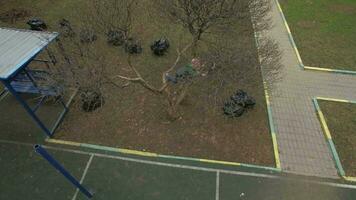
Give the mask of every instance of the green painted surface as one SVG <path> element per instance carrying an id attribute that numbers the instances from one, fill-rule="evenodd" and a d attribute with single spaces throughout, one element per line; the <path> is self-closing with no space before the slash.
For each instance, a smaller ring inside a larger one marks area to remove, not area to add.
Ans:
<path id="1" fill-rule="evenodd" d="M 8 140 L 22 142 L 38 143 L 42 143 L 45 137 L 46 137 L 45 133 L 41 130 L 30 116 L 25 110 L 20 103 L 18 103 L 14 97 L 10 94 L 9 94 L 0 101 L 0 140 Z M 55 102 L 52 100 L 48 100 L 42 104 L 42 106 L 38 109 L 36 113 L 46 126 L 50 129 L 52 128 L 60 114 L 63 110 L 63 108 L 60 104 Z M 40 100 L 38 96 L 34 95 L 29 95 L 21 95 L 32 108 L 36 105 L 39 100 Z M 0 92 L 2 89 L 0 86 Z"/>
<path id="2" fill-rule="evenodd" d="M 356 70 L 356 58 L 354 54 L 356 50 L 356 1 L 352 0 L 279 0 L 289 25 L 295 41 L 301 55 L 303 62 L 306 66 L 331 68 L 345 70 Z"/>
<path id="3" fill-rule="evenodd" d="M 45 200 L 49 199 L 54 200 L 58 200 L 71 199 L 75 191 L 74 187 L 62 176 L 43 159 L 37 154 L 36 154 L 31 146 L 23 146 L 8 144 L 4 144 L 0 143 L 0 200 L 22 200 L 26 199 L 31 200 Z M 60 162 L 77 178 L 81 177 L 84 169 L 89 157 L 84 155 L 66 153 L 55 151 L 48 151 Z"/>
<path id="4" fill-rule="evenodd" d="M 96 157 L 93 161 L 84 183 L 95 189 L 95 199 L 116 200 L 116 199 L 135 200 L 149 200 L 154 199 L 177 200 L 186 199 L 199 200 L 197 199 L 211 200 L 215 200 L 215 173 L 165 167 L 161 167 L 144 164 L 140 164 L 116 160 L 111 160 Z M 83 195 L 80 195 L 78 199 L 85 199 Z"/>
<path id="5" fill-rule="evenodd" d="M 93 199 L 108 200 L 115 199 L 136 200 L 149 199 L 166 200 L 216 200 L 216 172 L 208 172 L 200 170 L 183 169 L 174 167 L 153 165 L 102 157 L 94 156 L 84 181 L 84 186 L 95 192 Z M 74 187 L 69 183 L 34 152 L 31 146 L 0 144 L 0 177 L 0 199 L 52 199 L 71 200 L 75 191 Z M 303 200 L 307 199 L 320 200 L 350 200 L 356 198 L 356 189 L 344 189 L 292 180 L 264 178 L 220 173 L 219 200 L 261 200 Z M 71 172 L 80 180 L 90 155 L 49 150 Z M 80 192 L 77 199 L 82 200 L 86 199 Z"/>
<path id="6" fill-rule="evenodd" d="M 226 175 L 221 175 L 220 196 L 220 200 L 290 200 L 352 200 L 356 198 L 356 190 L 346 189 L 339 189 L 329 186 L 324 186 L 303 182 L 260 178 Z"/>

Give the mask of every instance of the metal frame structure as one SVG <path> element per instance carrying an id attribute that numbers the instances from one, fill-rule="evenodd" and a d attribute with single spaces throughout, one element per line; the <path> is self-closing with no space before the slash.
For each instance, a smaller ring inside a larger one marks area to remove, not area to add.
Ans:
<path id="1" fill-rule="evenodd" d="M 41 145 L 35 144 L 37 145 L 34 145 L 35 152 L 36 152 L 40 155 L 46 160 L 47 160 L 50 165 L 52 166 L 59 172 L 70 182 L 87 197 L 89 198 L 89 199 L 93 197 L 93 193 L 88 190 L 82 185 L 81 181 L 78 180 L 67 170 L 52 156 L 51 156 L 49 152 L 47 152 L 45 148 L 44 149 Z"/>
<path id="2" fill-rule="evenodd" d="M 8 92 L 12 94 L 16 99 L 20 103 L 30 116 L 36 123 L 44 132 L 48 137 L 52 137 L 52 136 L 59 125 L 68 111 L 68 106 L 64 103 L 62 95 L 59 99 L 60 103 L 64 108 L 57 120 L 55 124 L 52 128 L 48 128 L 36 114 L 36 112 L 43 102 L 48 95 L 43 95 L 39 103 L 33 108 L 30 107 L 24 99 L 20 96 L 20 92 L 15 89 L 12 84 L 20 73 L 24 72 L 24 74 L 33 85 L 38 91 L 38 94 L 43 94 L 37 84 L 35 79 L 32 76 L 27 69 L 28 65 L 33 61 L 40 61 L 35 59 L 38 54 L 42 52 L 46 48 L 48 44 L 58 37 L 58 33 L 52 33 L 51 38 L 43 42 L 42 46 L 35 46 L 35 51 L 30 53 L 30 57 L 25 58 L 25 60 L 21 60 L 21 64 L 14 63 L 15 66 L 10 66 L 13 71 L 9 73 L 7 77 L 1 77 L 0 75 L 0 80 L 6 89 L 0 93 L 0 97 L 5 96 Z M 8 29 L 11 31 L 16 31 L 20 32 L 26 30 L 20 30 Z M 19 44 L 26 42 L 24 41 L 18 41 Z M 31 35 L 31 32 L 27 33 Z M 41 62 L 47 62 L 46 60 Z M 0 64 L 0 68 L 2 67 Z"/>

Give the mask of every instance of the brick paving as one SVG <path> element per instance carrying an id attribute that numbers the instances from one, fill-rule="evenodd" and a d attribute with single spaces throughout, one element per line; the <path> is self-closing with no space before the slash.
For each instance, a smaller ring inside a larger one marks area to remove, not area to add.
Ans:
<path id="1" fill-rule="evenodd" d="M 331 178 L 337 178 L 338 176 L 334 161 L 315 111 L 312 98 L 317 96 L 324 97 L 351 100 L 356 100 L 356 76 L 325 72 L 307 70 L 303 70 L 300 66 L 291 42 L 288 37 L 288 33 L 281 15 L 279 12 L 276 1 L 272 0 L 272 9 L 271 16 L 273 20 L 273 25 L 272 29 L 263 34 L 273 38 L 279 45 L 283 54 L 281 62 L 283 66 L 280 73 L 284 76 L 276 82 L 269 92 L 271 97 L 271 107 L 275 126 L 277 134 L 277 138 L 281 162 L 281 166 L 284 171 L 298 174 Z"/>

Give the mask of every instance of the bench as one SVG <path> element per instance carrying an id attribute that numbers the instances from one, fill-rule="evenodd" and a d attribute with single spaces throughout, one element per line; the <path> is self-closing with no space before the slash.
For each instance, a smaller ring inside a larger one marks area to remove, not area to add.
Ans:
<path id="1" fill-rule="evenodd" d="M 44 85 L 49 83 L 45 81 L 48 80 L 49 74 L 48 72 L 40 70 L 27 70 L 27 73 L 23 72 L 19 73 L 13 80 L 10 84 L 16 92 L 20 93 L 39 94 L 43 95 L 44 96 L 60 96 L 63 91 L 60 87 L 53 86 L 49 85 Z M 29 75 L 30 75 L 32 79 L 36 82 L 36 86 L 28 76 Z"/>

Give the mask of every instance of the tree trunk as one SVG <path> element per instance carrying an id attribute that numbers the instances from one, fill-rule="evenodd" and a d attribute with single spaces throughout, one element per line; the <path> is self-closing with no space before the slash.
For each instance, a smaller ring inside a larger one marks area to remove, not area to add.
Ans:
<path id="1" fill-rule="evenodd" d="M 195 41 L 193 44 L 192 49 L 192 53 L 193 57 L 197 57 L 198 53 L 197 54 L 198 48 L 198 41 Z"/>
<path id="2" fill-rule="evenodd" d="M 198 52 L 198 44 L 200 40 L 201 36 L 201 34 L 200 34 L 193 36 L 194 38 L 193 37 L 192 48 L 192 55 L 195 57 L 197 57 L 198 53 L 197 50 Z"/>

